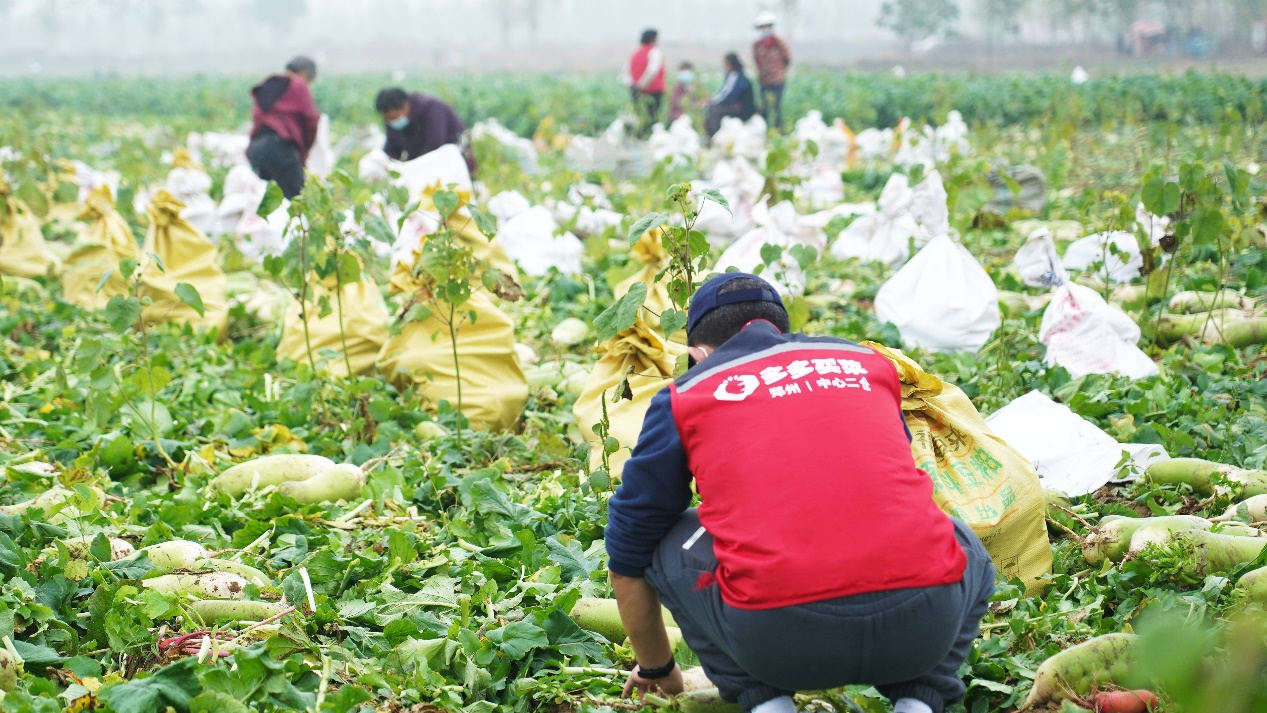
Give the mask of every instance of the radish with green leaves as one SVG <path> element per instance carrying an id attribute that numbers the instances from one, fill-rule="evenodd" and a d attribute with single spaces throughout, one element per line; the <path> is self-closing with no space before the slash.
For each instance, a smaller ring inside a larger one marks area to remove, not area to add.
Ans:
<path id="1" fill-rule="evenodd" d="M 251 489 L 257 489 L 272 485 L 276 486 L 286 482 L 306 480 L 335 465 L 333 461 L 322 456 L 299 454 L 281 454 L 261 457 L 230 467 L 210 482 L 211 487 L 234 497 L 239 496 Z"/>
<path id="2" fill-rule="evenodd" d="M 1130 518 L 1111 516 L 1102 519 L 1098 528 L 1083 541 L 1082 550 L 1084 557 L 1089 564 L 1097 565 L 1107 560 L 1118 563 L 1131 549 L 1131 541 L 1137 530 L 1146 526 L 1168 527 L 1174 529 L 1209 529 L 1214 525 L 1210 521 L 1196 516 L 1183 515 L 1149 518 Z"/>
<path id="3" fill-rule="evenodd" d="M 1134 634 L 1115 633 L 1100 636 L 1060 652 L 1044 661 L 1035 675 L 1033 688 L 1020 710 L 1030 710 L 1087 694 L 1096 688 L 1112 684 L 1128 675 L 1132 666 L 1137 639 Z"/>
<path id="4" fill-rule="evenodd" d="M 1197 493 L 1205 496 L 1230 493 L 1229 487 L 1215 482 L 1221 477 L 1234 486 L 1239 486 L 1242 498 L 1267 494 L 1267 472 L 1260 470 L 1249 470 L 1196 458 L 1175 458 L 1153 462 L 1146 470 L 1144 476 L 1149 483 L 1156 485 L 1188 485 Z"/>
<path id="5" fill-rule="evenodd" d="M 360 467 L 350 464 L 342 464 L 330 467 L 309 479 L 284 482 L 278 486 L 278 491 L 304 505 L 358 499 L 365 484 L 365 475 Z"/>

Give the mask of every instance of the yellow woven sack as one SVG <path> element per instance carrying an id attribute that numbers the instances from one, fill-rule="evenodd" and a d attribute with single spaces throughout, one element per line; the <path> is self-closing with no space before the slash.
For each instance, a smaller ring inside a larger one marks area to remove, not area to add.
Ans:
<path id="1" fill-rule="evenodd" d="M 140 294 L 154 301 L 145 308 L 143 316 L 149 322 L 173 321 L 191 325 L 198 329 L 217 329 L 223 339 L 228 325 L 227 303 L 227 281 L 219 265 L 216 247 L 208 239 L 179 216 L 184 205 L 165 190 L 159 190 L 146 210 L 150 223 L 142 253 L 156 255 L 163 263 L 164 271 L 147 259 L 140 281 Z M 180 283 L 190 284 L 196 289 L 205 308 L 203 317 L 178 297 L 174 291 Z"/>
<path id="2" fill-rule="evenodd" d="M 589 445 L 591 470 L 597 470 L 602 462 L 604 442 L 593 429 L 602 419 L 604 398 L 609 422 L 609 436 L 616 439 L 620 447 L 609 459 L 611 477 L 619 478 L 625 463 L 638 439 L 651 398 L 671 382 L 678 356 L 686 351 L 684 346 L 673 342 L 666 342 L 657 329 L 652 329 L 640 315 L 633 327 L 600 345 L 597 349 L 602 355 L 586 380 L 585 385 L 573 408 L 576 424 Z M 627 375 L 631 398 L 623 398 L 621 385 Z"/>
<path id="3" fill-rule="evenodd" d="M 308 329 L 306 338 L 300 303 L 292 299 L 283 318 L 283 334 L 276 351 L 278 356 L 309 364 L 308 345 L 311 344 L 313 358 L 333 376 L 348 376 L 348 361 L 355 376 L 372 373 L 379 352 L 388 338 L 388 327 L 392 317 L 379 289 L 372 279 L 363 275 L 363 279 L 342 286 L 342 331 L 340 327 L 340 312 L 335 293 L 338 288 L 332 277 L 323 285 L 312 286 L 308 308 Z M 323 296 L 328 299 L 330 314 L 320 318 L 320 301 Z M 322 353 L 328 350 L 337 353 L 327 359 Z M 347 350 L 347 361 L 343 356 L 345 342 Z"/>
<path id="4" fill-rule="evenodd" d="M 7 183 L 0 177 L 0 274 L 26 278 L 40 277 L 56 273 L 60 268 L 60 262 L 50 250 L 44 240 L 39 219 L 22 200 L 12 193 Z"/>
<path id="5" fill-rule="evenodd" d="M 89 193 L 80 217 L 89 223 L 80 233 L 73 251 L 66 261 L 61 277 L 63 294 L 67 300 L 90 310 L 102 310 L 114 295 L 127 293 L 127 286 L 119 271 L 119 261 L 128 257 L 139 259 L 140 254 L 130 227 L 118 212 L 109 187 L 104 185 Z M 107 271 L 111 274 L 99 291 L 98 286 Z"/>
<path id="6" fill-rule="evenodd" d="M 528 384 L 515 352 L 514 324 L 509 316 L 496 306 L 494 296 L 483 287 L 477 287 L 459 312 L 465 316 L 456 328 L 457 359 L 461 377 L 462 412 L 473 427 L 494 430 L 510 427 L 518 420 L 528 396 Z M 379 352 L 377 363 L 381 373 L 400 389 L 412 388 L 418 392 L 424 407 L 434 411 L 441 400 L 448 401 L 454 409 L 458 409 L 458 374 L 455 368 L 450 328 L 438 313 L 446 311 L 444 304 L 430 304 L 431 313 L 425 320 L 405 323 L 399 334 L 390 337 Z M 476 258 L 512 279 L 518 274 L 501 246 L 491 243 L 460 208 L 445 224 L 473 251 Z M 413 276 L 413 269 L 421 254 L 421 245 L 411 260 L 402 260 L 396 265 L 390 282 L 393 292 L 412 297 L 426 296 L 426 288 Z M 423 192 L 419 210 L 434 211 L 433 188 Z M 462 191 L 458 193 L 462 207 L 469 201 L 469 193 Z"/>
<path id="7" fill-rule="evenodd" d="M 1038 579 L 1052 570 L 1052 555 L 1045 524 L 1045 503 L 1039 478 L 1030 461 L 992 433 L 967 396 L 959 388 L 928 373 L 900 351 L 871 342 L 863 343 L 893 361 L 902 383 L 902 409 L 913 438 L 912 447 L 915 463 L 933 479 L 935 501 L 944 511 L 965 521 L 980 537 L 1001 575 L 1022 580 L 1030 595 L 1040 593 L 1046 585 Z"/>

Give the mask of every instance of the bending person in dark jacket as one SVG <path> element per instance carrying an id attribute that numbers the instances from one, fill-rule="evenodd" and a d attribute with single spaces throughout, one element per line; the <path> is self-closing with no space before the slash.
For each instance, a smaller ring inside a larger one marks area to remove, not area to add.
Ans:
<path id="1" fill-rule="evenodd" d="M 692 368 L 654 397 L 620 487 L 610 501 L 605 537 L 612 586 L 637 662 L 624 691 L 679 693 L 683 688 L 660 611 L 665 605 L 722 697 L 757 713 L 794 713 L 793 692 L 872 684 L 895 702 L 894 713 L 939 713 L 966 694 L 959 670 L 970 651 L 994 587 L 995 570 L 980 540 L 964 523 L 943 513 L 933 501 L 933 481 L 915 466 L 901 409 L 902 389 L 894 364 L 874 350 L 842 339 L 789 334 L 788 315 L 776 290 L 755 275 L 725 272 L 703 284 L 689 306 L 687 332 Z M 702 501 L 690 510 L 692 480 Z"/>
<path id="2" fill-rule="evenodd" d="M 731 52 L 724 57 L 726 76 L 723 86 L 707 105 L 705 120 L 706 133 L 710 138 L 719 130 L 722 119 L 726 117 L 737 117 L 745 121 L 752 117 L 756 112 L 755 96 L 752 84 L 744 72 L 744 67 L 737 54 Z"/>
<path id="3" fill-rule="evenodd" d="M 287 199 L 292 199 L 299 195 L 305 183 L 304 165 L 315 141 L 320 116 L 315 106 L 309 86 L 316 78 L 316 64 L 306 57 L 297 57 L 287 64 L 284 73 L 269 77 L 252 89 L 253 101 L 251 140 L 247 150 L 247 157 L 254 172 L 262 179 L 277 182 Z"/>
<path id="4" fill-rule="evenodd" d="M 408 94 L 401 88 L 387 88 L 380 91 L 376 98 L 376 108 L 383 119 L 386 131 L 386 142 L 383 150 L 392 159 L 406 161 L 417 158 L 448 144 L 453 144 L 461 147 L 469 170 L 474 174 L 476 166 L 470 147 L 463 144 L 467 127 L 451 107 L 440 99 L 420 93 Z"/>

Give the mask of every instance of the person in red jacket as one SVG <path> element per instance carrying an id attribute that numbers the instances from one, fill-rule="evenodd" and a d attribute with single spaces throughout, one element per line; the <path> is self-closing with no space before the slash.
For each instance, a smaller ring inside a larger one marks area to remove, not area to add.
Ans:
<path id="1" fill-rule="evenodd" d="M 683 686 L 662 619 L 661 603 L 671 612 L 683 636 L 723 698 L 756 713 L 794 713 L 793 692 L 872 684 L 894 701 L 896 713 L 938 713 L 964 696 L 966 688 L 959 676 L 994 589 L 995 570 L 981 542 L 966 524 L 942 512 L 933 501 L 933 481 L 915 466 L 901 409 L 901 384 L 894 364 L 872 349 L 841 339 L 790 334 L 788 315 L 775 288 L 753 274 L 722 273 L 701 286 L 688 309 L 689 370 L 653 398 L 639 439 L 611 501 L 605 536 L 611 583 L 637 661 L 624 691 L 679 693 Z M 692 510 L 692 480 L 701 500 Z"/>
<path id="2" fill-rule="evenodd" d="M 253 103 L 252 118 L 253 122 L 247 156 L 252 169 L 262 179 L 277 182 L 288 200 L 299 195 L 305 183 L 304 165 L 315 141 L 320 117 L 313 100 L 309 85 L 316 79 L 316 64 L 308 57 L 296 57 L 287 64 L 284 73 L 270 76 L 252 89 Z"/>
<path id="3" fill-rule="evenodd" d="M 640 48 L 630 58 L 628 79 L 631 89 L 631 95 L 635 111 L 640 123 L 638 129 L 639 136 L 645 137 L 649 135 L 652 127 L 659 119 L 664 93 L 667 87 L 665 62 L 662 51 L 657 47 L 658 33 L 654 28 L 643 31 Z"/>

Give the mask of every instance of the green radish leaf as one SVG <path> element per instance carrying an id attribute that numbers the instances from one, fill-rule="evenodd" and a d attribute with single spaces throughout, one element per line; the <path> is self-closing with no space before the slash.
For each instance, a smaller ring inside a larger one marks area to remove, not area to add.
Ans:
<path id="1" fill-rule="evenodd" d="M 517 621 L 495 630 L 489 631 L 487 635 L 490 640 L 498 644 L 500 649 L 510 658 L 514 660 L 523 658 L 534 649 L 549 646 L 549 638 L 543 628 L 528 621 Z"/>
<path id="2" fill-rule="evenodd" d="M 196 657 L 186 657 L 162 668 L 150 676 L 103 687 L 97 697 L 116 713 L 149 713 L 171 707 L 179 711 L 189 711 L 190 700 L 203 690 L 196 673 L 198 664 Z"/>

